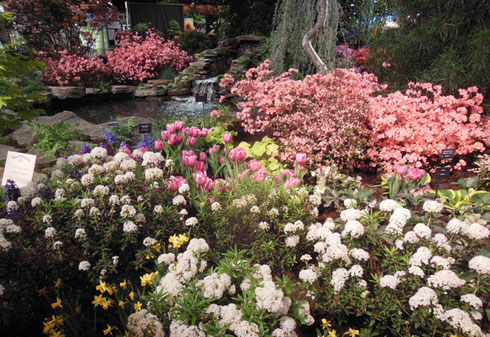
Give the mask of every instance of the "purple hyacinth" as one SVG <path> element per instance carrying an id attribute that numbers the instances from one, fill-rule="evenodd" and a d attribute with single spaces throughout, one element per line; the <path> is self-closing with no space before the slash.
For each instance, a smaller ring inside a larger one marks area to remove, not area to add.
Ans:
<path id="1" fill-rule="evenodd" d="M 88 143 L 84 143 L 81 148 L 82 154 L 86 154 L 91 152 L 92 149 L 91 148 L 89 144 Z"/>
<path id="2" fill-rule="evenodd" d="M 127 142 L 123 141 L 122 141 L 119 146 L 119 148 L 125 147 L 130 148 L 129 144 Z"/>
<path id="3" fill-rule="evenodd" d="M 20 192 L 20 191 L 16 184 L 14 180 L 8 179 L 7 180 L 5 187 L 5 192 L 8 201 L 12 200 L 16 201 L 19 196 L 21 195 Z"/>
<path id="4" fill-rule="evenodd" d="M 108 144 L 112 145 L 116 145 L 117 146 L 118 141 L 116 133 L 112 131 L 109 129 L 105 129 L 105 138 Z"/>
<path id="5" fill-rule="evenodd" d="M 143 139 L 143 141 L 139 143 L 137 147 L 140 148 L 144 147 L 150 151 L 153 151 L 153 142 L 151 138 L 148 134 L 144 134 Z"/>
<path id="6" fill-rule="evenodd" d="M 110 149 L 107 147 L 107 145 L 101 142 L 98 146 L 106 149 L 108 153 L 111 153 Z"/>

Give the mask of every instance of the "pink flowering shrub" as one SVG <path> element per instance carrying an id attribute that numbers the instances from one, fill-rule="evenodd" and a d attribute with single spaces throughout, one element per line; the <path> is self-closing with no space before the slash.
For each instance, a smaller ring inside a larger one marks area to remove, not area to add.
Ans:
<path id="1" fill-rule="evenodd" d="M 152 31 L 148 31 L 145 37 L 135 34 L 126 33 L 120 35 L 118 47 L 112 52 L 107 52 L 108 64 L 111 68 L 117 81 L 124 83 L 130 81 L 143 81 L 147 79 L 156 77 L 160 69 L 165 66 L 173 67 L 179 71 L 186 67 L 193 58 L 184 51 L 180 49 L 178 44 L 171 40 L 166 42 L 164 38 L 158 35 Z"/>
<path id="2" fill-rule="evenodd" d="M 43 76 L 43 80 L 48 84 L 55 85 L 95 86 L 104 81 L 109 80 L 111 71 L 104 62 L 103 60 L 97 57 L 91 58 L 75 55 L 70 55 L 67 50 L 59 52 L 59 59 L 55 59 L 48 57 L 46 53 L 40 53 L 39 56 L 42 60 L 46 62 L 46 67 Z"/>
<path id="3" fill-rule="evenodd" d="M 388 171 L 392 170 L 395 163 L 420 167 L 428 166 L 431 161 L 437 160 L 442 150 L 449 148 L 455 148 L 457 157 L 479 151 L 483 152 L 486 146 L 490 146 L 490 121 L 482 116 L 483 109 L 481 105 L 483 100 L 483 96 L 476 87 L 459 90 L 460 98 L 442 95 L 442 88 L 428 83 L 409 83 L 409 89 L 404 93 L 398 91 L 385 96 L 379 96 L 371 98 L 369 123 L 371 130 L 371 146 L 368 151 L 372 166 L 381 165 Z M 465 162 L 461 159 L 456 168 L 464 166 Z"/>
<path id="4" fill-rule="evenodd" d="M 306 166 L 313 167 L 336 163 L 340 167 L 349 170 L 356 166 L 362 166 L 366 157 L 367 145 L 370 133 L 367 125 L 369 95 L 380 88 L 373 74 L 356 74 L 353 70 L 339 69 L 326 75 L 315 74 L 307 76 L 302 80 L 291 80 L 291 75 L 297 71 L 293 69 L 277 77 L 271 77 L 270 62 L 268 60 L 257 68 L 253 68 L 248 71 L 245 79 L 237 83 L 232 89 L 232 93 L 241 97 L 244 101 L 238 104 L 242 110 L 237 115 L 246 131 L 250 133 L 263 132 L 273 135 L 281 146 L 281 159 L 294 162 L 297 152 L 307 153 Z M 231 81 L 230 76 L 225 76 L 221 85 L 229 85 Z"/>

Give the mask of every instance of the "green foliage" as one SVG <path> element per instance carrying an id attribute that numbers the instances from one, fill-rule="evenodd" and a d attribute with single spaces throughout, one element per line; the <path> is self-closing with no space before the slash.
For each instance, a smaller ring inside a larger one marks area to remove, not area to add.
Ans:
<path id="1" fill-rule="evenodd" d="M 43 65 L 43 63 L 29 59 L 26 55 L 20 53 L 18 48 L 21 47 L 20 40 L 9 44 L 4 44 L 0 51 L 0 136 L 8 131 L 16 128 L 22 120 L 30 120 L 41 114 L 42 110 L 32 108 L 28 100 L 34 100 L 43 98 L 36 91 L 28 90 L 19 85 L 16 81 L 19 77 L 28 75 Z M 8 13 L 4 13 L 0 12 L 0 20 L 5 19 L 10 20 L 12 16 Z M 0 24 L 0 32 L 6 30 Z"/>
<path id="2" fill-rule="evenodd" d="M 275 143 L 273 139 L 268 137 L 264 137 L 261 141 L 254 142 L 253 146 L 246 142 L 242 142 L 237 146 L 244 149 L 247 151 L 247 157 L 258 160 L 262 163 L 262 168 L 266 169 L 273 177 L 286 167 L 281 163 L 280 163 L 276 157 L 279 155 L 279 146 Z"/>
<path id="3" fill-rule="evenodd" d="M 137 23 L 132 29 L 137 32 L 145 32 L 150 29 L 149 28 L 148 24 L 144 23 Z"/>
<path id="4" fill-rule="evenodd" d="M 214 48 L 216 45 L 216 39 L 204 33 L 200 32 L 196 30 L 192 30 L 190 31 L 186 31 L 181 34 L 178 41 L 180 44 L 182 49 L 191 55 L 198 53 L 204 50 Z"/>
<path id="5" fill-rule="evenodd" d="M 169 22 L 168 35 L 168 36 L 173 37 L 177 35 L 181 35 L 182 33 L 180 25 L 176 20 L 172 20 Z"/>
<path id="6" fill-rule="evenodd" d="M 117 116 L 118 126 L 114 127 L 110 127 L 111 131 L 113 131 L 116 135 L 119 141 L 123 141 L 130 142 L 132 138 L 132 132 L 135 125 L 135 117 L 133 116 L 129 118 L 128 119 L 126 123 L 124 123 L 122 118 L 121 116 Z"/>
<path id="7" fill-rule="evenodd" d="M 60 155 L 68 155 L 72 149 L 70 148 L 69 141 L 74 140 L 81 140 L 82 134 L 75 124 L 74 128 L 69 123 L 56 123 L 51 125 L 49 124 L 40 125 L 39 123 L 33 123 L 31 126 L 38 140 L 31 148 L 39 149 L 47 157 L 56 157 Z"/>
<path id="8" fill-rule="evenodd" d="M 475 0 L 470 1 L 442 0 L 396 0 L 400 28 L 385 30 L 372 41 L 371 46 L 373 51 L 370 66 L 383 81 L 387 81 L 397 88 L 405 88 L 408 81 L 429 82 L 442 85 L 446 92 L 454 94 L 460 88 L 476 85 L 485 93 L 489 90 L 490 76 L 490 25 L 488 19 L 490 15 L 490 2 Z M 391 67 L 383 68 L 382 63 L 386 61 L 391 63 Z"/>

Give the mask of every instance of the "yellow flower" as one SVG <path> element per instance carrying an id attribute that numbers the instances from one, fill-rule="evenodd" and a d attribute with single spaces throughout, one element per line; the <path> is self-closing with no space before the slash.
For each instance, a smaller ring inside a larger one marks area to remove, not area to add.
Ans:
<path id="1" fill-rule="evenodd" d="M 81 306 L 77 306 L 75 309 L 76 313 L 80 313 L 81 311 Z"/>
<path id="2" fill-rule="evenodd" d="M 349 328 L 348 332 L 346 332 L 350 335 L 348 336 L 354 337 L 360 334 L 359 330 L 357 330 Z"/>
<path id="3" fill-rule="evenodd" d="M 134 292 L 130 292 L 129 295 L 130 299 L 133 300 L 134 300 L 134 296 L 135 296 Z"/>
<path id="4" fill-rule="evenodd" d="M 49 321 L 51 322 L 43 322 L 44 327 L 43 330 L 43 334 L 49 334 L 53 329 L 55 325 L 53 321 Z"/>
<path id="5" fill-rule="evenodd" d="M 330 322 L 326 319 L 324 318 L 320 321 L 322 321 L 322 329 L 324 329 L 324 330 L 331 327 L 332 326 Z"/>
<path id="6" fill-rule="evenodd" d="M 337 334 L 335 329 L 331 330 L 330 329 L 328 336 L 326 337 L 337 337 Z"/>
<path id="7" fill-rule="evenodd" d="M 456 331 L 455 333 L 450 335 L 450 337 L 459 337 L 459 336 Z"/>
<path id="8" fill-rule="evenodd" d="M 58 307 L 62 308 L 61 299 L 59 298 L 57 298 L 57 301 L 53 303 L 51 303 L 52 309 L 54 309 Z"/>
<path id="9" fill-rule="evenodd" d="M 112 336 L 112 329 L 113 329 L 108 323 L 107 325 L 107 329 L 103 330 L 104 335 L 111 334 Z"/>
<path id="10" fill-rule="evenodd" d="M 153 280 L 158 274 L 158 272 L 154 272 L 149 274 L 148 273 L 140 277 L 142 286 L 146 286 L 148 284 L 152 285 Z"/>
<path id="11" fill-rule="evenodd" d="M 108 300 L 104 298 L 104 303 L 102 303 L 102 309 L 106 310 L 109 309 L 110 305 L 111 307 L 112 301 L 113 300 Z"/>
<path id="12" fill-rule="evenodd" d="M 121 288 L 126 289 L 127 283 L 127 282 L 125 279 L 124 282 L 121 282 L 120 285 Z"/>
<path id="13" fill-rule="evenodd" d="M 134 309 L 138 311 L 139 310 L 141 310 L 142 306 L 141 302 L 138 301 L 135 305 L 134 303 Z"/>
<path id="14" fill-rule="evenodd" d="M 124 305 L 127 303 L 121 300 L 120 299 L 118 304 L 121 308 L 124 307 Z"/>
<path id="15" fill-rule="evenodd" d="M 58 278 L 55 284 L 56 289 L 57 288 L 61 286 L 62 280 L 61 278 Z"/>
<path id="16" fill-rule="evenodd" d="M 43 288 L 39 290 L 38 291 L 39 296 L 44 295 L 46 295 L 47 291 L 45 286 L 44 288 Z"/>
<path id="17" fill-rule="evenodd" d="M 101 281 L 100 281 L 99 285 L 96 286 L 96 290 L 100 291 L 102 295 L 106 290 L 111 296 L 113 294 L 113 290 L 112 287 L 108 286 L 105 282 Z"/>
<path id="18" fill-rule="evenodd" d="M 101 306 L 102 306 L 104 302 L 104 298 L 103 298 L 102 294 L 98 296 L 94 296 L 94 301 L 92 301 L 92 305 L 93 303 L 95 308 L 96 307 L 100 305 Z"/>
<path id="19" fill-rule="evenodd" d="M 151 254 L 147 254 L 146 257 L 147 260 L 150 260 L 153 256 Z"/>
<path id="20" fill-rule="evenodd" d="M 50 335 L 50 337 L 65 337 L 65 335 L 61 333 L 63 332 L 59 331 L 53 331 Z"/>

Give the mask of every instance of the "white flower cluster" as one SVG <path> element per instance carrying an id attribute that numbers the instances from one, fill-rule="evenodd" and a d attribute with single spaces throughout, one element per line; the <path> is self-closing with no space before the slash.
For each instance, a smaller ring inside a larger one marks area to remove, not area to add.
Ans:
<path id="1" fill-rule="evenodd" d="M 20 226 L 14 224 L 14 222 L 10 219 L 9 219 L 4 218 L 0 219 L 0 234 L 7 233 L 20 233 L 22 230 Z"/>
<path id="2" fill-rule="evenodd" d="M 305 228 L 303 223 L 300 219 L 293 224 L 294 223 L 288 223 L 286 224 L 284 229 L 284 233 L 288 234 L 291 233 L 295 233 L 304 229 Z"/>
<path id="3" fill-rule="evenodd" d="M 163 177 L 163 170 L 162 170 L 159 168 L 149 168 L 145 170 L 145 179 L 148 181 L 156 180 L 158 179 L 162 179 Z"/>
<path id="4" fill-rule="evenodd" d="M 172 202 L 174 206 L 185 205 L 187 204 L 186 200 L 184 196 L 180 194 L 179 194 L 173 198 Z"/>
<path id="5" fill-rule="evenodd" d="M 488 276 L 486 275 L 490 275 L 490 258 L 485 256 L 480 255 L 474 257 L 469 261 L 468 266 L 471 269 L 475 270 L 478 274 Z"/>
<path id="6" fill-rule="evenodd" d="M 318 279 L 319 275 L 315 270 L 315 268 L 305 268 L 307 269 L 302 269 L 299 274 L 299 278 L 304 282 L 308 282 L 308 283 L 312 284 Z"/>
<path id="7" fill-rule="evenodd" d="M 432 275 L 428 277 L 427 281 L 428 285 L 437 288 L 444 290 L 449 290 L 453 288 L 459 288 L 463 286 L 466 282 L 460 278 L 456 273 L 451 270 L 441 270 L 436 272 Z"/>
<path id="8" fill-rule="evenodd" d="M 126 221 L 123 225 L 123 231 L 127 233 L 136 233 L 138 230 L 138 226 L 132 221 Z"/>
<path id="9" fill-rule="evenodd" d="M 404 228 L 411 216 L 411 211 L 403 207 L 399 207 L 394 210 L 393 214 L 389 217 L 389 222 L 385 229 L 385 233 L 393 235 L 398 236 L 402 235 Z"/>
<path id="10" fill-rule="evenodd" d="M 281 315 L 285 315 L 289 310 L 291 303 L 291 299 L 285 296 L 282 290 L 277 288 L 275 284 L 272 280 L 268 280 L 263 282 L 263 286 L 255 288 L 255 292 L 257 304 L 257 309 L 264 309 L 271 313 Z"/>
<path id="11" fill-rule="evenodd" d="M 345 224 L 344 229 L 341 233 L 342 237 L 347 237 L 345 236 L 349 235 L 354 238 L 358 238 L 363 235 L 365 230 L 363 225 L 359 221 L 353 220 L 351 221 L 347 221 Z"/>
<path id="12" fill-rule="evenodd" d="M 379 205 L 379 209 L 382 211 L 391 212 L 393 212 L 395 209 L 403 207 L 396 201 L 391 199 L 386 199 L 382 201 L 381 201 Z"/>
<path id="13" fill-rule="evenodd" d="M 127 323 L 127 328 L 133 333 L 135 337 L 143 337 L 147 336 L 160 337 L 164 337 L 165 335 L 162 325 L 158 319 L 158 317 L 148 312 L 145 308 L 129 315 Z"/>
<path id="14" fill-rule="evenodd" d="M 348 208 L 340 213 L 340 216 L 341 220 L 345 222 L 357 220 L 361 219 L 363 215 L 363 213 L 361 210 L 350 208 Z"/>
<path id="15" fill-rule="evenodd" d="M 196 286 L 202 287 L 203 295 L 206 298 L 214 298 L 219 299 L 223 296 L 224 292 L 230 288 L 231 284 L 231 277 L 226 274 L 211 273 L 213 274 L 207 276 L 203 279 L 197 282 Z"/>
<path id="16" fill-rule="evenodd" d="M 434 200 L 426 200 L 423 205 L 423 210 L 429 213 L 439 213 L 442 211 L 443 207 L 444 206 L 440 203 Z"/>
<path id="17" fill-rule="evenodd" d="M 382 277 L 379 282 L 381 287 L 385 288 L 385 287 L 393 289 L 397 289 L 396 288 L 399 284 L 401 282 L 399 278 L 395 275 L 386 275 Z"/>
<path id="18" fill-rule="evenodd" d="M 143 245 L 146 247 L 150 247 L 155 245 L 159 242 L 155 239 L 150 237 L 146 237 L 143 241 Z"/>
<path id="19" fill-rule="evenodd" d="M 435 291 L 428 287 L 425 286 L 418 289 L 416 293 L 409 299 L 409 304 L 412 311 L 420 307 L 430 307 L 427 309 L 431 310 L 431 307 L 438 304 L 438 297 Z"/>
<path id="20" fill-rule="evenodd" d="M 80 271 L 87 271 L 89 270 L 91 265 L 90 262 L 86 261 L 82 261 L 79 263 L 79 267 L 78 267 Z"/>
<path id="21" fill-rule="evenodd" d="M 148 151 L 144 153 L 143 158 L 142 166 L 158 166 L 162 161 L 163 163 L 164 159 L 161 153 L 156 153 L 149 151 Z"/>
<path id="22" fill-rule="evenodd" d="M 130 218 L 135 216 L 136 214 L 136 209 L 131 205 L 124 205 L 121 207 L 120 216 L 123 218 Z"/>
<path id="23" fill-rule="evenodd" d="M 232 205 L 237 208 L 242 208 L 247 206 L 248 205 L 254 205 L 257 203 L 257 199 L 255 195 L 251 194 L 248 194 L 238 199 L 235 199 L 232 201 Z"/>

